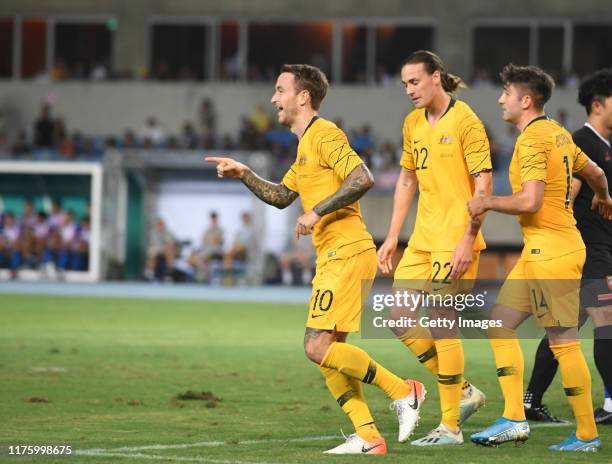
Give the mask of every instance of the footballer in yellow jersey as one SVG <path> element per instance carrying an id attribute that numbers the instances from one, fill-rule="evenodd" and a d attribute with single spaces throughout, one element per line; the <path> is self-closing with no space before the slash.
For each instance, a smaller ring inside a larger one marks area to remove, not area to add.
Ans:
<path id="1" fill-rule="evenodd" d="M 416 51 L 408 58 L 401 70 L 402 83 L 415 108 L 405 119 L 403 127 L 403 151 L 400 174 L 395 189 L 393 212 L 386 240 L 378 251 L 379 266 L 383 273 L 391 273 L 391 261 L 398 244 L 399 235 L 417 188 L 419 192 L 418 207 L 414 229 L 403 255 L 394 273 L 394 287 L 426 292 L 451 294 L 469 290 L 476 277 L 480 251 L 486 247 L 480 229 L 483 217 L 471 219 L 465 208 L 466 202 L 476 194 L 490 194 L 492 185 L 490 147 L 483 124 L 467 104 L 454 98 L 453 92 L 464 83 L 461 79 L 446 72 L 441 59 L 431 51 Z M 392 329 L 398 337 L 437 378 L 442 416 L 440 425 L 426 436 L 411 443 L 417 446 L 458 445 L 464 443 L 460 425 L 485 403 L 484 394 L 463 379 L 464 359 L 462 343 L 455 330 L 438 327 L 430 330 L 418 326 L 412 329 L 397 327 Z M 455 309 L 430 307 L 429 317 L 454 323 L 457 317 Z M 404 308 L 391 308 L 390 317 L 397 320 L 415 316 Z"/>
<path id="2" fill-rule="evenodd" d="M 323 200 L 338 191 L 346 177 L 358 166 L 363 166 L 363 162 L 350 146 L 346 134 L 333 123 L 320 117 L 315 116 L 300 140 L 297 149 L 297 158 L 281 181 L 286 187 L 299 194 L 304 211 L 310 211 Z M 317 255 L 317 265 L 331 259 L 338 259 L 352 256 L 366 250 L 374 248 L 373 240 L 366 228 L 361 215 L 359 202 L 355 201 L 323 217 L 313 228 L 313 242 Z"/>
<path id="3" fill-rule="evenodd" d="M 576 419 L 577 431 L 565 440 L 548 448 L 554 451 L 598 451 L 600 444 L 593 416 L 591 393 L 591 377 L 578 341 L 579 282 L 585 257 L 584 244 L 576 227 L 572 212 L 571 193 L 572 174 L 577 173 L 588 182 L 595 193 L 594 204 L 599 204 L 603 210 L 610 210 L 612 203 L 603 171 L 573 143 L 571 135 L 562 127 L 545 117 L 544 106 L 551 96 L 554 82 L 550 76 L 536 66 L 517 66 L 509 63 L 501 73 L 504 89 L 499 99 L 503 119 L 516 126 L 520 132 L 510 165 L 510 178 L 513 193 L 509 196 L 479 196 L 468 202 L 468 210 L 474 218 L 489 210 L 518 216 L 525 242 L 521 257 L 503 285 L 490 317 L 502 323 L 500 327 L 493 327 L 487 332 L 495 357 L 498 378 L 504 397 L 505 406 L 502 417 L 489 427 L 471 436 L 474 443 L 493 447 L 507 441 L 526 441 L 530 432 L 523 406 L 523 382 L 524 360 L 515 329 L 533 313 L 537 323 L 545 328 L 550 348 L 559 364 L 564 389 Z"/>
<path id="4" fill-rule="evenodd" d="M 376 273 L 375 247 L 371 236 L 365 227 L 358 202 L 353 202 L 323 217 L 312 229 L 313 241 L 317 256 L 317 270 L 314 280 L 307 327 L 345 332 L 355 332 L 359 330 L 361 307 L 361 278 L 371 282 Z M 304 211 L 311 211 L 322 201 L 336 192 L 349 174 L 363 162 L 350 146 L 347 137 L 334 123 L 315 116 L 300 140 L 297 149 L 297 158 L 282 180 L 282 184 L 300 195 Z M 344 261 L 353 258 L 349 265 Z"/>
<path id="5" fill-rule="evenodd" d="M 521 192 L 523 184 L 532 181 L 543 182 L 542 204 L 536 212 L 523 212 L 518 215 L 524 238 L 524 245 L 520 260 L 509 275 L 507 283 L 500 292 L 497 302 L 502 305 L 529 313 L 535 311 L 538 325 L 545 327 L 559 326 L 564 327 L 576 327 L 578 320 L 579 293 L 577 284 L 581 277 L 585 254 L 585 247 L 574 219 L 571 200 L 572 176 L 583 169 L 589 162 L 588 157 L 574 144 L 570 133 L 554 121 L 545 116 L 539 116 L 530 122 L 517 139 L 509 171 L 510 182 L 514 193 Z"/>
<path id="6" fill-rule="evenodd" d="M 463 237 L 471 219 L 465 210 L 465 204 L 474 195 L 474 174 L 492 169 L 489 144 L 483 124 L 469 106 L 464 102 L 451 97 L 443 116 L 432 126 L 427 119 L 427 109 L 418 108 L 409 113 L 404 122 L 403 129 L 403 153 L 400 164 L 403 169 L 415 172 L 419 188 L 418 210 L 414 229 L 407 246 L 417 250 L 431 252 L 452 252 Z M 482 234 L 479 230 L 474 241 L 473 249 L 478 252 L 486 247 Z M 396 274 L 396 278 L 405 278 Z"/>
<path id="7" fill-rule="evenodd" d="M 259 177 L 245 165 L 228 158 L 206 158 L 216 163 L 219 177 L 239 178 L 254 194 L 267 203 L 283 209 L 300 196 L 305 213 L 297 219 L 296 236 L 313 234 L 313 242 L 317 252 L 317 266 L 308 312 L 304 345 L 306 357 L 319 366 L 330 392 L 352 421 L 356 431 L 344 443 L 326 452 L 332 454 L 387 454 L 386 442 L 377 429 L 364 397 L 362 383 L 376 385 L 392 400 L 399 420 L 399 441 L 406 441 L 416 426 L 425 392 L 423 384 L 414 380 L 404 381 L 373 360 L 364 350 L 346 342 L 348 333 L 358 331 L 364 290 L 376 275 L 376 255 L 373 241 L 362 220 L 358 200 L 373 184 L 371 173 L 350 146 L 346 136 L 336 125 L 318 116 L 318 109 L 328 89 L 327 79 L 320 69 L 307 65 L 284 65 L 277 80 L 272 101 L 278 111 L 278 122 L 289 127 L 299 140 L 296 160 L 278 185 Z"/>

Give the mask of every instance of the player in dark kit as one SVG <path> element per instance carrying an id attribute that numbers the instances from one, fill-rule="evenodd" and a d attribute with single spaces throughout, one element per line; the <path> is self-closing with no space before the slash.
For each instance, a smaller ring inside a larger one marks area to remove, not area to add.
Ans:
<path id="1" fill-rule="evenodd" d="M 612 220 L 601 216 L 596 210 L 590 209 L 594 193 L 579 175 L 575 175 L 573 181 L 574 213 L 578 228 L 586 246 L 586 257 L 581 285 L 581 298 L 580 327 L 584 324 L 588 316 L 592 317 L 594 328 L 594 357 L 596 365 L 607 391 L 612 391 Z M 610 141 L 612 134 L 612 67 L 599 71 L 587 77 L 580 86 L 578 100 L 585 108 L 588 116 L 585 125 L 573 134 L 574 141 L 604 172 L 608 180 L 612 180 L 612 152 Z M 530 382 L 524 397 L 524 402 L 526 417 L 530 420 L 548 422 L 565 422 L 553 415 L 541 401 L 557 370 L 558 364 L 549 347 L 548 339 L 544 337 L 538 348 Z M 596 422 L 612 424 L 612 402 L 607 397 L 605 406 L 595 411 Z"/>

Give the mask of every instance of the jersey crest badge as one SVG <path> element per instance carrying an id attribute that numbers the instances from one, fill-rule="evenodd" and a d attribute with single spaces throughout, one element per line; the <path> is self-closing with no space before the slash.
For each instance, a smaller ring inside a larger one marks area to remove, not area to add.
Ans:
<path id="1" fill-rule="evenodd" d="M 451 135 L 444 135 L 440 138 L 439 142 L 440 144 L 447 145 L 451 145 L 453 141 L 453 139 Z"/>

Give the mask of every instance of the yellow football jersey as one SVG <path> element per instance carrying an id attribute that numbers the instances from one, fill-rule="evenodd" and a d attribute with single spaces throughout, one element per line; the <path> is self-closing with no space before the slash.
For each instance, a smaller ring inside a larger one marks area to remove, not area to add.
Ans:
<path id="1" fill-rule="evenodd" d="M 315 117 L 305 132 L 298 145 L 296 160 L 282 180 L 283 184 L 300 195 L 304 211 L 310 211 L 319 203 L 338 191 L 345 178 L 358 166 L 363 162 L 351 147 L 344 132 L 333 123 L 320 117 Z M 359 202 L 355 202 L 347 206 L 324 216 L 315 226 L 313 232 L 313 244 L 317 252 L 317 264 L 329 259 L 349 257 L 375 246 L 373 240 L 366 228 L 361 215 Z"/>
<path id="2" fill-rule="evenodd" d="M 419 195 L 417 215 L 413 233 L 409 241 L 409 246 L 420 251 L 453 251 L 464 235 L 470 221 L 466 203 L 473 197 L 474 189 L 473 174 L 492 169 L 489 143 L 483 124 L 467 104 L 452 98 L 449 107 L 444 115 L 432 126 L 427 120 L 425 109 L 417 109 L 408 114 L 403 124 L 403 153 L 400 164 L 404 169 L 415 171 L 419 186 Z M 483 250 L 486 246 L 480 231 L 474 244 L 474 250 Z"/>
<path id="3" fill-rule="evenodd" d="M 530 122 L 517 139 L 510 166 L 509 175 L 513 193 L 522 190 L 522 184 L 530 180 L 538 180 L 546 182 L 542 207 L 536 213 L 519 215 L 518 219 L 524 233 L 524 247 L 521 257 L 528 261 L 545 260 L 565 255 L 586 248 L 575 225 L 571 201 L 572 174 L 582 169 L 589 162 L 589 158 L 574 144 L 571 134 L 559 124 L 544 115 Z"/>

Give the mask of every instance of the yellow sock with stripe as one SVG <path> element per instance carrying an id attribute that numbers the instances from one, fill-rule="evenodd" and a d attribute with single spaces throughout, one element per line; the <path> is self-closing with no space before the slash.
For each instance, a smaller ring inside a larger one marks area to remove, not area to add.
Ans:
<path id="1" fill-rule="evenodd" d="M 356 432 L 360 437 L 368 442 L 373 442 L 381 437 L 365 399 L 362 383 L 343 374 L 334 369 L 319 366 L 319 368 L 325 379 L 326 385 L 334 398 L 342 409 L 349 417 L 354 427 Z"/>
<path id="2" fill-rule="evenodd" d="M 461 339 L 442 339 L 435 341 L 435 347 L 438 354 L 438 362 L 439 366 L 438 379 L 438 385 L 442 415 L 441 423 L 447 426 L 451 430 L 455 431 L 459 429 L 460 402 L 462 393 L 464 362 L 464 354 Z"/>
<path id="3" fill-rule="evenodd" d="M 506 419 L 515 420 L 526 420 L 523 403 L 523 390 L 524 360 L 521 347 L 514 330 L 502 327 L 498 328 L 489 329 L 488 333 L 490 343 L 494 353 L 498 379 L 504 398 L 505 406 L 503 415 Z"/>
<path id="4" fill-rule="evenodd" d="M 549 345 L 552 352 L 559 363 L 563 387 L 568 400 L 572 408 L 576 421 L 577 428 L 576 433 L 577 438 L 584 441 L 588 441 L 597 437 L 598 435 L 593 413 L 591 383 L 591 376 L 582 351 L 579 341 L 563 344 Z"/>
<path id="5" fill-rule="evenodd" d="M 335 369 L 341 373 L 365 383 L 372 384 L 380 388 L 393 400 L 401 399 L 407 396 L 411 391 L 411 387 L 400 378 L 386 369 L 381 365 L 377 363 L 363 350 L 356 346 L 345 343 L 333 342 L 329 347 L 321 363 L 321 366 Z"/>
<path id="6" fill-rule="evenodd" d="M 438 358 L 435 344 L 430 332 L 428 329 L 418 325 L 417 327 L 410 329 L 400 339 L 404 345 L 416 355 L 420 363 L 425 367 L 433 374 L 437 377 L 438 371 Z"/>
<path id="7" fill-rule="evenodd" d="M 420 363 L 430 371 L 433 375 L 437 377 L 439 370 L 439 362 L 434 340 L 429 330 L 419 325 L 405 333 L 400 339 L 404 345 L 412 351 L 417 357 Z M 464 378 L 462 382 L 462 391 L 471 386 L 470 382 Z"/>

